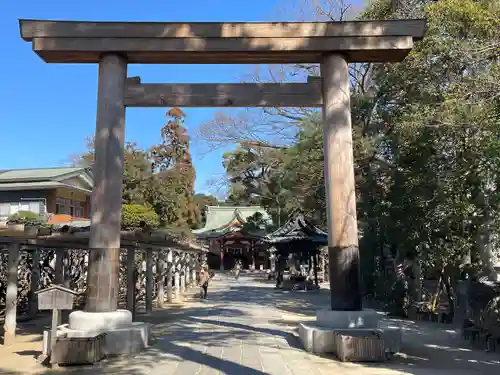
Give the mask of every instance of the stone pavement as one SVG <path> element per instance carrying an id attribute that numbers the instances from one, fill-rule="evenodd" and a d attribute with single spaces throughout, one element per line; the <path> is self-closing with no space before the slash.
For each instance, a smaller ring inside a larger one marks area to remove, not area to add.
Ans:
<path id="1" fill-rule="evenodd" d="M 296 336 L 296 328 L 299 321 L 314 319 L 315 310 L 329 304 L 328 291 L 312 292 L 292 292 L 276 291 L 272 284 L 259 277 L 244 275 L 237 281 L 225 274 L 217 273 L 215 280 L 210 284 L 208 300 L 202 301 L 194 298 L 184 309 L 158 311 L 146 319 L 154 323 L 153 332 L 154 343 L 151 348 L 133 357 L 106 360 L 93 367 L 61 369 L 57 371 L 45 370 L 40 374 L 73 373 L 77 374 L 188 375 L 230 374 L 235 375 L 261 375 L 265 374 L 290 375 L 354 374 L 359 375 L 434 374 L 473 375 L 498 373 L 500 369 L 500 356 L 467 348 L 456 331 L 448 330 L 449 326 L 427 323 L 401 322 L 404 329 L 404 352 L 390 362 L 374 364 L 362 364 L 342 363 L 331 357 L 321 357 L 305 353 Z"/>

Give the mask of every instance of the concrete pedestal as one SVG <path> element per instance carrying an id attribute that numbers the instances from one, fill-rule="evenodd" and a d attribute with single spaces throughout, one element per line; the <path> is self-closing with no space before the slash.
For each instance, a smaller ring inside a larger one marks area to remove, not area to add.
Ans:
<path id="1" fill-rule="evenodd" d="M 383 338 L 386 353 L 391 354 L 399 352 L 401 348 L 402 340 L 402 335 L 401 328 L 397 325 L 389 323 L 381 319 L 383 314 L 373 310 L 347 311 L 317 310 L 317 322 L 299 323 L 299 337 L 306 351 L 317 354 L 326 353 L 332 353 L 336 354 L 335 335 L 337 334 L 357 336 L 357 337 L 365 335 L 376 335 Z"/>
<path id="2" fill-rule="evenodd" d="M 105 333 L 104 344 L 104 351 L 105 355 L 110 355 L 131 354 L 139 352 L 148 347 L 151 327 L 150 324 L 141 322 L 132 322 L 132 315 L 130 311 L 126 310 L 118 310 L 113 312 L 92 312 L 76 311 L 71 313 L 69 317 L 69 325 L 58 326 L 58 337 L 90 337 L 100 333 Z"/>

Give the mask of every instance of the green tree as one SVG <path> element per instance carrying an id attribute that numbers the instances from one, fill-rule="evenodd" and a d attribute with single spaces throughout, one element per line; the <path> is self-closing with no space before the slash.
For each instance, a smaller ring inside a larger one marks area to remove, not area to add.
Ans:
<path id="1" fill-rule="evenodd" d="M 207 195 L 199 193 L 200 194 L 195 194 L 194 199 L 197 206 L 197 209 L 200 214 L 200 220 L 197 224 L 197 229 L 200 228 L 204 226 L 206 222 L 206 218 L 207 206 L 216 205 L 218 204 L 217 198 L 211 195 Z"/>
<path id="2" fill-rule="evenodd" d="M 495 239 L 499 238 L 499 221 L 494 219 L 499 213 L 500 125 L 499 49 L 500 45 L 500 5 L 499 1 L 443 0 L 438 2 L 421 0 L 379 0 L 372 2 L 359 19 L 416 18 L 425 17 L 428 21 L 428 33 L 403 62 L 395 64 L 357 64 L 351 67 L 351 99 L 358 208 L 363 274 L 367 291 L 371 291 L 377 266 L 392 264 L 391 272 L 399 283 L 410 270 L 415 276 L 417 290 L 421 276 L 432 277 L 441 276 L 445 283 L 450 284 L 465 261 L 469 259 L 491 278 L 498 277 L 493 266 Z M 284 113 L 282 125 L 296 128 L 294 140 L 287 147 L 278 147 L 265 140 L 260 142 L 260 150 L 243 148 L 225 156 L 224 162 L 229 178 L 230 199 L 254 200 L 262 205 L 273 175 L 278 175 L 288 205 L 301 207 L 320 223 L 325 223 L 322 137 L 320 114 L 314 111 L 300 115 L 290 124 L 288 114 Z M 248 134 L 246 143 L 240 131 L 240 144 L 255 144 L 256 134 Z M 279 153 L 278 163 L 267 162 L 265 154 Z M 301 67 L 314 74 L 314 67 Z M 385 272 L 378 281 L 389 278 Z"/>
<path id="3" fill-rule="evenodd" d="M 123 179 L 122 202 L 127 203 L 145 204 L 147 201 L 147 193 L 153 174 L 151 163 L 147 152 L 139 148 L 135 142 L 126 142 L 124 152 L 124 168 Z M 90 137 L 86 139 L 87 149 L 84 153 L 75 157 L 75 165 L 84 166 L 89 166 L 93 165 L 95 155 L 94 142 L 94 137 Z"/>

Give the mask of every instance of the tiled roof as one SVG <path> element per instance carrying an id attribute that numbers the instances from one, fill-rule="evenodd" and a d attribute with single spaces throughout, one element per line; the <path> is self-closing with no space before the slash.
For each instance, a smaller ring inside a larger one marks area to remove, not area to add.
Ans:
<path id="1" fill-rule="evenodd" d="M 270 222 L 271 218 L 262 206 L 208 206 L 206 215 L 207 221 L 203 229 L 193 230 L 193 233 L 198 234 L 205 232 L 218 230 L 222 230 L 231 225 L 236 220 L 244 222 L 246 220 L 251 216 L 258 212 L 262 214 L 264 219 Z"/>
<path id="2" fill-rule="evenodd" d="M 0 182 L 7 181 L 51 180 L 68 174 L 74 173 L 85 170 L 85 168 L 79 167 L 57 167 L 55 168 L 42 168 L 26 169 L 22 169 L 0 170 Z"/>
<path id="3" fill-rule="evenodd" d="M 328 242 L 328 234 L 315 226 L 308 220 L 305 217 L 303 213 L 297 210 L 289 218 L 282 226 L 265 237 L 264 241 L 274 244 L 281 243 L 287 243 L 295 241 L 306 241 L 318 244 L 326 245 Z"/>
<path id="4" fill-rule="evenodd" d="M 55 181 L 51 181 L 19 182 L 3 182 L 0 178 L 0 191 L 25 190 L 51 189 L 58 188 L 64 188 L 75 189 L 86 193 L 90 193 L 91 191 Z"/>

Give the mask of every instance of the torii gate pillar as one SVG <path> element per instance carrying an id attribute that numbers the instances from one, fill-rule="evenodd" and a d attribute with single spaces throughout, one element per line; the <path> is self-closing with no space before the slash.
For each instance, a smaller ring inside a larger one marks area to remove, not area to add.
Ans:
<path id="1" fill-rule="evenodd" d="M 107 54 L 102 56 L 99 63 L 98 92 L 95 143 L 95 160 L 93 168 L 94 187 L 92 192 L 91 221 L 91 228 L 89 244 L 89 266 L 87 276 L 87 295 L 86 310 L 90 312 L 111 312 L 116 310 L 118 305 L 120 238 L 121 208 L 121 196 L 123 176 L 125 120 L 125 109 L 124 102 L 125 86 L 127 75 L 127 62 L 125 58 L 115 54 Z"/>
<path id="2" fill-rule="evenodd" d="M 325 190 L 327 209 L 329 268 L 331 297 L 331 310 L 362 310 L 362 303 L 359 264 L 358 235 L 356 212 L 356 195 L 355 188 L 350 101 L 350 92 L 348 64 L 345 58 L 341 55 L 329 55 L 324 58 L 320 65 L 323 97 L 323 130 Z"/>

